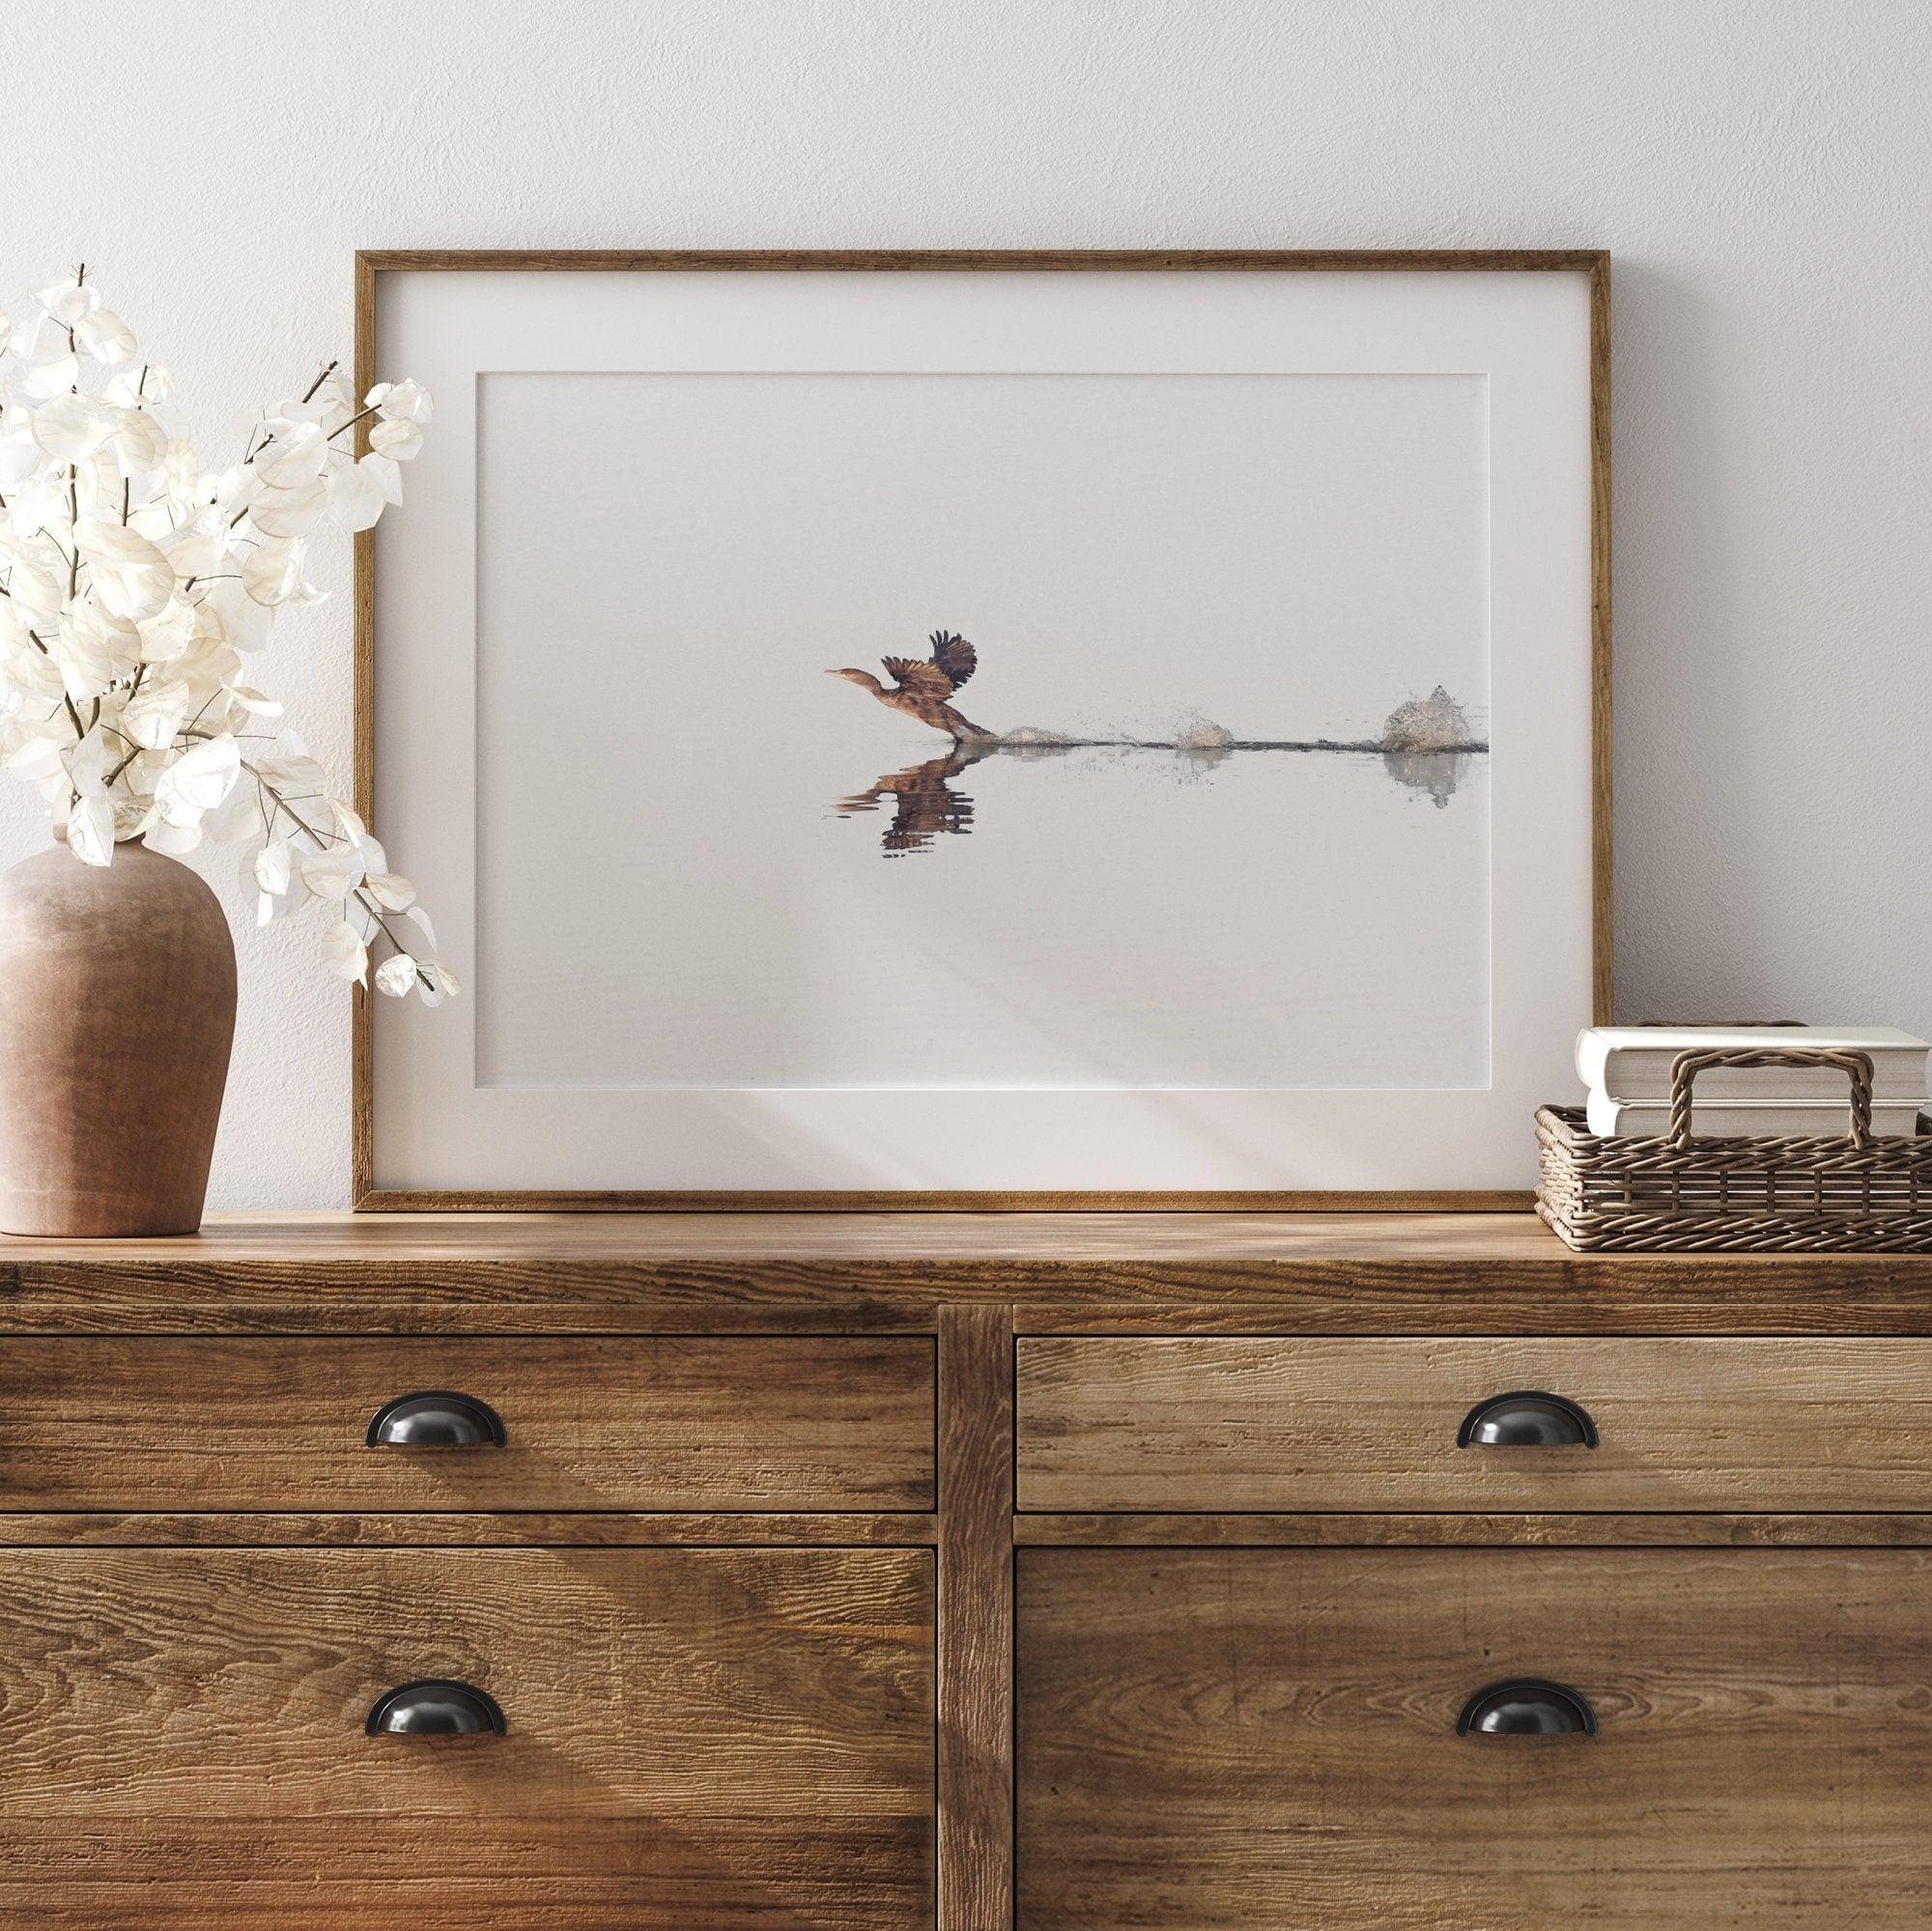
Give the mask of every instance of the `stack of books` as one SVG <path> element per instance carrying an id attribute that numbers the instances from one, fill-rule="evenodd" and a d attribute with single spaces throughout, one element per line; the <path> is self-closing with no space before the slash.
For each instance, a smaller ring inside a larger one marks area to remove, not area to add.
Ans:
<path id="1" fill-rule="evenodd" d="M 1927 1097 L 1928 1042 L 1898 1030 L 1796 1026 L 1680 1027 L 1591 1027 L 1578 1036 L 1576 1065 L 1588 1090 L 1587 1120 L 1591 1134 L 1607 1137 L 1655 1137 L 1668 1131 L 1671 1063 L 1687 1050 L 1791 1048 L 1854 1052 L 1869 1057 L 1873 1070 L 1872 1131 L 1879 1137 L 1913 1137 Z M 1849 1121 L 1849 1085 L 1844 1072 L 1832 1066 L 1715 1067 L 1698 1073 L 1693 1088 L 1691 1130 L 1696 1137 L 1845 1135 Z"/>

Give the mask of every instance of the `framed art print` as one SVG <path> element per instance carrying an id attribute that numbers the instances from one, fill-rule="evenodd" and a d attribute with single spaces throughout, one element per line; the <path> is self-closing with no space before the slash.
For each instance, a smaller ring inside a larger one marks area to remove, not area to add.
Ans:
<path id="1" fill-rule="evenodd" d="M 358 259 L 358 362 L 412 374 L 436 395 L 436 444 L 410 472 L 411 514 L 358 539 L 358 787 L 381 834 L 409 851 L 470 996 L 440 1014 L 361 997 L 355 1037 L 360 1206 L 1519 1205 L 1534 1180 L 1533 1108 L 1568 1088 L 1577 1028 L 1608 1015 L 1607 259 L 1585 254 L 367 254 Z"/>

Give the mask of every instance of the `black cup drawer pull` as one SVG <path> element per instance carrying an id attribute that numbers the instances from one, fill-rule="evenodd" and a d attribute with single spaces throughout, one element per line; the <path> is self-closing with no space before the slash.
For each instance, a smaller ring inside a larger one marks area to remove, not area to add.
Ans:
<path id="1" fill-rule="evenodd" d="M 1596 1449 L 1599 1434 L 1590 1415 L 1575 1402 L 1544 1391 L 1522 1390 L 1492 1396 L 1477 1404 L 1463 1419 L 1457 1436 L 1458 1447 L 1579 1446 Z"/>
<path id="2" fill-rule="evenodd" d="M 1570 1734 L 1595 1735 L 1598 1725 L 1593 1710 L 1582 1694 L 1562 1685 L 1540 1679 L 1523 1678 L 1493 1684 L 1476 1692 L 1464 1705 L 1457 1722 L 1458 1735 L 1486 1737 L 1539 1736 Z"/>
<path id="3" fill-rule="evenodd" d="M 489 1405 L 455 1391 L 426 1390 L 399 1397 L 385 1404 L 370 1421 L 365 1438 L 367 1447 L 503 1447 L 507 1437 L 501 1419 Z"/>
<path id="4" fill-rule="evenodd" d="M 485 1690 L 449 1679 L 420 1679 L 398 1686 L 379 1697 L 368 1713 L 364 1729 L 368 1736 L 454 1736 L 506 1733 L 506 1721 L 500 1706 Z"/>

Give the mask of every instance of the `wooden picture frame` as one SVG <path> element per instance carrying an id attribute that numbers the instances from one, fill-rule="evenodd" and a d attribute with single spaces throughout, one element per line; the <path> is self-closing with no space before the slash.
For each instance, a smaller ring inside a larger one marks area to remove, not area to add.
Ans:
<path id="1" fill-rule="evenodd" d="M 1021 270 L 1067 274 L 1463 272 L 1581 275 L 1588 285 L 1588 419 L 1590 1018 L 1601 1024 L 1611 1018 L 1611 929 L 1609 255 L 1597 249 L 1248 251 L 1206 250 L 1009 251 L 366 250 L 355 257 L 355 361 L 358 394 L 388 371 L 377 367 L 379 301 L 384 280 L 408 274 L 508 272 L 543 275 L 596 273 L 973 273 Z M 371 993 L 358 987 L 355 1001 L 353 1062 L 353 1199 L 357 1210 L 933 1210 L 985 1211 L 1110 1209 L 1170 1212 L 1215 1209 L 1506 1210 L 1525 1207 L 1530 1196 L 1520 1190 L 961 1190 L 771 1189 L 572 1190 L 381 1184 L 376 1144 L 375 1033 Z M 358 810 L 383 830 L 376 788 L 377 600 L 375 532 L 355 538 L 354 597 L 355 797 Z M 1522 1125 L 1526 1145 L 1532 1131 L 1526 1108 Z"/>

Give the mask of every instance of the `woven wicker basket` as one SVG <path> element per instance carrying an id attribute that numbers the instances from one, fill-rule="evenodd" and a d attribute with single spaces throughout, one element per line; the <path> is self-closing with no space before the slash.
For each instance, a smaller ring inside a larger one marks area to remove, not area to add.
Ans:
<path id="1" fill-rule="evenodd" d="M 1874 1139 L 1870 1125 L 1872 1064 L 1863 1054 L 1792 1048 L 1687 1051 L 1671 1062 L 1669 1127 L 1662 1137 L 1616 1138 L 1590 1135 L 1581 1109 L 1548 1107 L 1536 1115 L 1541 1162 L 1536 1210 L 1560 1237 L 1578 1251 L 1932 1251 L 1932 1122 L 1920 1114 L 1915 1138 Z M 1842 1137 L 1691 1137 L 1692 1082 L 1706 1068 L 1774 1066 L 1836 1067 L 1850 1078 L 1849 1132 Z"/>

